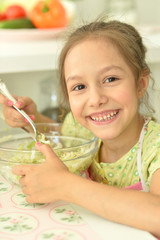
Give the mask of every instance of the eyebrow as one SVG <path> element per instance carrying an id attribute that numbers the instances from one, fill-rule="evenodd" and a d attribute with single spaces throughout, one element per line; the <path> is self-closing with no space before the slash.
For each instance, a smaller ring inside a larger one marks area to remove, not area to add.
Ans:
<path id="1" fill-rule="evenodd" d="M 98 73 L 98 74 L 102 74 L 113 69 L 118 70 L 124 71 L 120 66 L 112 65 L 105 67 L 101 69 Z M 76 75 L 72 75 L 67 78 L 66 81 L 67 82 L 71 80 L 79 79 L 79 80 L 83 78 L 79 75 L 74 74 Z"/>
<path id="2" fill-rule="evenodd" d="M 77 79 L 80 79 L 78 80 L 82 79 L 82 77 L 78 75 L 74 74 L 76 75 L 73 75 L 69 77 L 66 79 L 66 83 L 69 81 Z"/>
<path id="3" fill-rule="evenodd" d="M 111 66 L 107 66 L 103 68 L 99 71 L 99 74 L 102 74 L 113 69 L 118 70 L 124 71 L 120 66 L 114 65 L 109 65 Z"/>

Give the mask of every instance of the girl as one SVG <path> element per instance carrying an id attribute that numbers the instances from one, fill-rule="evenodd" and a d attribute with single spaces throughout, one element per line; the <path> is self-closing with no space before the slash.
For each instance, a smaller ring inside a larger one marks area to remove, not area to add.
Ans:
<path id="1" fill-rule="evenodd" d="M 70 173 L 62 162 L 57 157 L 49 146 L 38 143 L 36 145 L 37 149 L 43 153 L 46 158 L 46 162 L 38 165 L 20 166 L 14 167 L 13 172 L 21 176 L 20 181 L 22 188 L 28 202 L 33 203 L 51 202 L 59 200 L 65 200 L 84 207 L 109 220 L 148 231 L 160 238 L 160 187 L 158 183 L 160 180 L 160 125 L 154 121 L 140 114 L 139 109 L 140 102 L 146 93 L 149 81 L 150 71 L 145 60 L 145 56 L 146 50 L 138 33 L 132 26 L 118 21 L 111 21 L 107 22 L 97 21 L 90 24 L 82 26 L 70 35 L 60 55 L 60 79 L 65 98 L 69 101 L 71 112 L 67 116 L 63 126 L 63 131 L 68 131 L 68 126 L 72 124 L 73 118 L 78 128 L 82 130 L 83 125 L 83 135 L 92 132 L 100 139 L 99 149 L 89 170 L 92 181 Z M 1 96 L 0 100 L 4 107 L 4 115 L 8 124 L 13 127 L 24 126 L 27 124 L 12 107 L 12 103 Z M 25 111 L 33 117 L 36 122 L 47 122 L 52 121 L 38 112 L 34 103 L 30 98 L 17 97 L 17 106 Z M 143 189 L 143 192 L 130 189 L 138 189 Z"/>

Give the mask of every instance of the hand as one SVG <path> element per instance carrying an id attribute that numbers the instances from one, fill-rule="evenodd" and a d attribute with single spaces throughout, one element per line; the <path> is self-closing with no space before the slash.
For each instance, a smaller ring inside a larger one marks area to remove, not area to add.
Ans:
<path id="1" fill-rule="evenodd" d="M 12 109 L 13 102 L 7 99 L 7 98 L 0 94 L 0 102 L 3 106 L 3 114 L 6 122 L 9 126 L 14 127 L 23 127 L 29 125 L 28 121 L 27 123 L 24 117 L 13 108 Z M 22 109 L 30 116 L 32 120 L 35 120 L 35 118 L 37 114 L 37 109 L 35 103 L 30 98 L 26 97 L 16 97 L 14 96 L 17 101 L 15 105 L 20 109 Z"/>
<path id="2" fill-rule="evenodd" d="M 19 182 L 22 187 L 22 190 L 25 195 L 27 195 L 26 200 L 30 203 L 40 203 L 53 202 L 59 200 L 65 200 L 63 194 L 66 191 L 63 191 L 65 187 L 65 184 L 67 184 L 67 179 L 71 174 L 63 163 L 56 155 L 52 150 L 49 145 L 47 145 L 38 143 L 36 144 L 37 150 L 41 151 L 46 158 L 46 160 L 44 163 L 33 165 L 24 165 L 22 166 L 20 165 L 13 168 L 13 173 L 21 176 Z"/>

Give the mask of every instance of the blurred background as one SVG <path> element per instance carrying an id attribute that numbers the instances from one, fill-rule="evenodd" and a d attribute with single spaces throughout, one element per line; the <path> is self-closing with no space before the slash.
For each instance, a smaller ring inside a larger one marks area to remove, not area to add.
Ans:
<path id="1" fill-rule="evenodd" d="M 160 6 L 160 0 L 77 0 L 60 0 L 64 7 L 68 18 L 68 24 L 60 30 L 52 28 L 50 29 L 8 29 L 0 28 L 0 76 L 6 83 L 9 89 L 13 94 L 21 96 L 30 96 L 37 103 L 39 111 L 52 118 L 57 121 L 59 121 L 58 117 L 59 111 L 59 103 L 61 99 L 58 90 L 59 83 L 57 73 L 57 62 L 60 51 L 63 45 L 63 37 L 68 29 L 73 26 L 77 26 L 82 23 L 91 21 L 104 14 L 108 16 L 109 19 L 118 19 L 134 25 L 140 32 L 148 49 L 147 58 L 152 74 L 156 81 L 155 86 L 156 89 L 160 89 L 160 84 L 158 81 L 160 77 L 160 16 L 159 12 Z M 0 13 L 2 14 L 6 11 L 7 7 L 16 4 L 21 5 L 26 11 L 28 16 L 39 0 L 0 0 Z M 151 97 L 151 102 L 156 111 L 156 116 L 160 122 L 160 114 L 159 107 L 160 95 L 158 91 L 154 92 L 150 91 Z M 0 119 L 0 128 L 6 127 L 5 126 L 4 120 Z M 0 114 L 2 118 L 2 109 L 0 109 Z"/>

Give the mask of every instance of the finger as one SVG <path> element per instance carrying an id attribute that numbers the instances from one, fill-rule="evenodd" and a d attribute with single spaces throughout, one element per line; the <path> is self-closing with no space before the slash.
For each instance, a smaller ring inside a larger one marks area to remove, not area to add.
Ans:
<path id="1" fill-rule="evenodd" d="M 68 169 L 63 162 L 63 161 L 60 160 L 49 145 L 48 144 L 36 143 L 36 146 L 37 150 L 38 150 L 44 155 L 46 159 L 46 163 L 49 163 L 54 164 L 55 169 L 56 168 L 60 168 L 66 171 L 67 170 L 68 172 Z"/>
<path id="2" fill-rule="evenodd" d="M 16 110 L 12 107 L 4 106 L 3 109 L 3 114 L 6 122 L 9 126 L 14 127 L 23 127 L 28 125 L 29 124 L 25 122 L 25 120 L 24 116 L 23 116 Z"/>
<path id="3" fill-rule="evenodd" d="M 4 117 L 7 124 L 12 127 L 24 127 L 29 125 L 29 123 L 25 122 L 25 118 L 22 117 L 24 116 L 20 117 L 22 116 L 18 117 L 18 115 L 16 119 L 16 117 L 7 117 L 6 113 L 5 115 L 4 113 Z"/>
<path id="4" fill-rule="evenodd" d="M 43 144 L 38 142 L 36 144 L 36 149 L 40 151 L 46 158 L 47 162 L 48 161 L 53 158 L 58 159 L 57 155 L 53 152 L 52 148 L 47 144 Z"/>
<path id="5" fill-rule="evenodd" d="M 32 99 L 28 97 L 24 97 L 18 96 L 17 99 L 17 103 L 21 103 L 21 108 L 25 108 L 30 105 L 34 103 Z"/>
<path id="6" fill-rule="evenodd" d="M 16 97 L 17 102 L 15 103 L 16 107 L 19 107 L 17 108 L 21 109 L 25 107 L 29 104 L 27 99 L 29 98 L 25 97 L 17 96 L 19 97 Z"/>
<path id="7" fill-rule="evenodd" d="M 16 96 L 15 99 L 16 99 L 16 103 L 14 104 L 17 108 L 21 109 L 25 109 L 26 108 L 30 105 L 34 103 L 33 102 L 31 98 L 27 97 Z M 14 105 L 10 103 L 11 104 L 7 104 L 10 106 Z"/>
<path id="8" fill-rule="evenodd" d="M 14 105 L 18 108 L 20 109 L 23 108 L 23 103 L 21 101 L 17 101 Z"/>
<path id="9" fill-rule="evenodd" d="M 17 165 L 19 166 L 16 166 L 12 168 L 12 172 L 16 175 L 23 176 L 27 174 L 27 173 L 31 171 L 31 166 Z"/>
<path id="10" fill-rule="evenodd" d="M 13 105 L 13 101 L 12 100 L 7 98 L 7 97 L 2 94 L 0 94 L 0 103 L 4 105 L 11 106 Z M 15 100 L 17 99 L 17 97 L 12 95 Z"/>
<path id="11" fill-rule="evenodd" d="M 30 192 L 28 187 L 24 186 L 23 188 L 22 186 L 22 192 L 26 195 L 30 195 Z"/>
<path id="12" fill-rule="evenodd" d="M 5 119 L 9 121 L 21 122 L 25 122 L 25 120 L 24 116 L 21 115 L 18 111 L 13 108 L 6 108 L 8 107 L 4 108 L 4 112 L 3 110 L 5 116 L 9 117 L 9 119 Z"/>
<path id="13" fill-rule="evenodd" d="M 33 115 L 29 115 L 30 118 L 33 122 L 35 120 L 35 116 Z M 25 118 L 25 122 L 29 123 L 27 122 L 29 122 L 28 119 Z"/>
<path id="14" fill-rule="evenodd" d="M 28 194 L 28 192 L 24 189 L 23 193 L 28 196 L 26 196 L 26 201 L 31 204 L 36 203 L 45 203 L 41 201 L 40 201 L 35 194 L 34 197 L 32 194 L 32 196 Z M 27 193 L 26 194 L 26 192 L 27 192 Z"/>
<path id="15" fill-rule="evenodd" d="M 19 179 L 19 183 L 22 187 L 25 186 L 26 186 L 25 177 L 25 175 L 21 175 L 23 176 Z"/>

